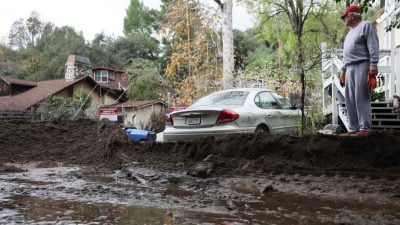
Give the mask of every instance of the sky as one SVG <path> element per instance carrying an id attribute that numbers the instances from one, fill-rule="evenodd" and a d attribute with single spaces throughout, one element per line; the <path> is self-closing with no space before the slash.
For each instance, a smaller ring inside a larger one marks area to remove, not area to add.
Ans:
<path id="1" fill-rule="evenodd" d="M 108 35 L 116 37 L 123 35 L 123 21 L 126 14 L 126 10 L 129 6 L 131 0 L 0 0 L 0 42 L 5 43 L 7 39 L 12 23 L 21 18 L 26 20 L 30 15 L 32 11 L 37 11 L 42 21 L 54 23 L 57 27 L 66 26 L 72 26 L 78 32 L 82 31 L 86 40 L 91 41 L 96 34 L 103 32 Z M 243 31 L 253 26 L 254 21 L 244 7 L 234 3 L 233 8 L 233 27 Z M 161 0 L 141 0 L 147 7 L 152 8 L 159 9 Z M 217 5 L 212 0 L 199 0 L 209 6 Z"/>

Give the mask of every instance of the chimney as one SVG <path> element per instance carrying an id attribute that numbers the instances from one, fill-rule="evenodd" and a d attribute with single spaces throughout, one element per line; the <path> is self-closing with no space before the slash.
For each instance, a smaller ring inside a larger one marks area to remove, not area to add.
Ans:
<path id="1" fill-rule="evenodd" d="M 83 76 L 90 76 L 92 73 L 91 63 L 89 59 L 86 57 L 80 56 L 73 54 L 69 55 L 69 56 L 65 65 L 65 80 L 68 81 L 72 81 L 77 79 Z"/>

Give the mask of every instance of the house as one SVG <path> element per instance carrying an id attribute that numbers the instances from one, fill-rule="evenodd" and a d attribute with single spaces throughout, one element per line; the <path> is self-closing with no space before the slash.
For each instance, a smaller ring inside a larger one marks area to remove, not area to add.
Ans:
<path id="1" fill-rule="evenodd" d="M 49 96 L 73 97 L 75 93 L 83 92 L 90 95 L 91 99 L 91 106 L 87 111 L 89 118 L 98 119 L 102 109 L 105 112 L 111 112 L 118 115 L 115 119 L 125 126 L 134 126 L 140 128 L 148 127 L 151 122 L 152 114 L 161 115 L 164 121 L 163 115 L 167 112 L 168 107 L 166 103 L 157 100 L 139 101 L 127 101 L 126 92 L 129 82 L 124 70 L 115 69 L 107 67 L 92 67 L 89 59 L 85 57 L 70 54 L 65 65 L 65 75 L 64 79 L 50 80 L 34 82 L 17 79 L 9 76 L 0 76 L 0 119 L 10 118 L 14 118 L 13 115 L 31 118 L 39 118 L 45 101 Z M 110 108 L 113 110 L 105 110 Z"/>
<path id="2" fill-rule="evenodd" d="M 388 49 L 395 48 L 400 49 L 400 29 L 395 28 L 390 32 L 386 32 L 386 27 L 388 27 L 393 20 L 399 17 L 400 11 L 400 2 L 393 0 L 386 0 L 384 6 L 375 16 L 372 20 L 375 21 L 375 27 L 376 27 L 379 40 L 379 45 L 381 49 Z"/>
<path id="3" fill-rule="evenodd" d="M 123 103 L 117 104 L 112 104 L 106 107 L 114 108 L 118 108 L 118 119 L 120 123 L 127 127 L 133 126 L 142 129 L 148 128 L 149 124 L 156 121 L 151 121 L 151 117 L 153 113 L 162 116 L 161 120 L 164 120 L 164 116 L 168 109 L 168 105 L 162 101 L 156 100 L 149 100 L 147 101 L 128 101 Z"/>
<path id="4" fill-rule="evenodd" d="M 99 85 L 92 77 L 92 72 L 90 62 L 88 58 L 74 55 L 70 55 L 65 66 L 66 70 L 64 79 L 50 80 L 35 82 L 22 80 L 10 77 L 0 76 L 0 116 L 15 113 L 29 115 L 36 118 L 40 113 L 42 104 L 48 97 L 52 96 L 71 97 L 76 93 L 82 92 L 90 95 L 91 99 L 91 105 L 88 111 L 88 117 L 95 119 L 98 115 L 98 109 L 104 105 L 114 104 L 126 100 L 124 90 L 112 89 Z"/>
<path id="5" fill-rule="evenodd" d="M 98 66 L 92 69 L 92 78 L 103 87 L 113 89 L 120 90 L 124 90 L 128 87 L 129 81 L 126 75 L 124 70 L 116 69 L 108 67 L 104 67 Z"/>
<path id="6" fill-rule="evenodd" d="M 116 120 L 125 127 L 135 127 L 148 130 L 155 121 L 152 121 L 152 114 L 154 114 L 162 116 L 162 122 L 164 122 L 164 116 L 168 109 L 168 105 L 162 101 L 156 100 L 147 100 L 145 101 L 129 101 L 122 103 L 111 104 L 101 108 L 100 113 L 105 115 L 100 115 L 100 118 L 106 118 L 112 120 Z M 129 81 L 124 70 L 98 66 L 92 69 L 92 78 L 102 87 L 114 90 L 126 91 L 129 87 Z M 114 116 L 118 113 L 117 117 Z"/>

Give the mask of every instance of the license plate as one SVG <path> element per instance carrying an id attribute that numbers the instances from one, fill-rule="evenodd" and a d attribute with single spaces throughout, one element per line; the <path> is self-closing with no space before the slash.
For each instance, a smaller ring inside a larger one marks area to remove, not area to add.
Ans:
<path id="1" fill-rule="evenodd" d="M 199 117 L 187 117 L 186 120 L 186 124 L 189 125 L 199 125 L 201 122 L 201 118 Z"/>

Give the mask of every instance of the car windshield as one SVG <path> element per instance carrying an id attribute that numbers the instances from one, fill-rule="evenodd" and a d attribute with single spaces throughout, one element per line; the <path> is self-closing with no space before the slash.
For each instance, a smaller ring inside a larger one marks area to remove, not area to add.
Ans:
<path id="1" fill-rule="evenodd" d="M 243 105 L 249 93 L 248 91 L 230 91 L 226 92 L 218 92 L 214 93 L 202 98 L 193 104 L 192 103 L 191 107 L 210 106 L 231 105 Z"/>

